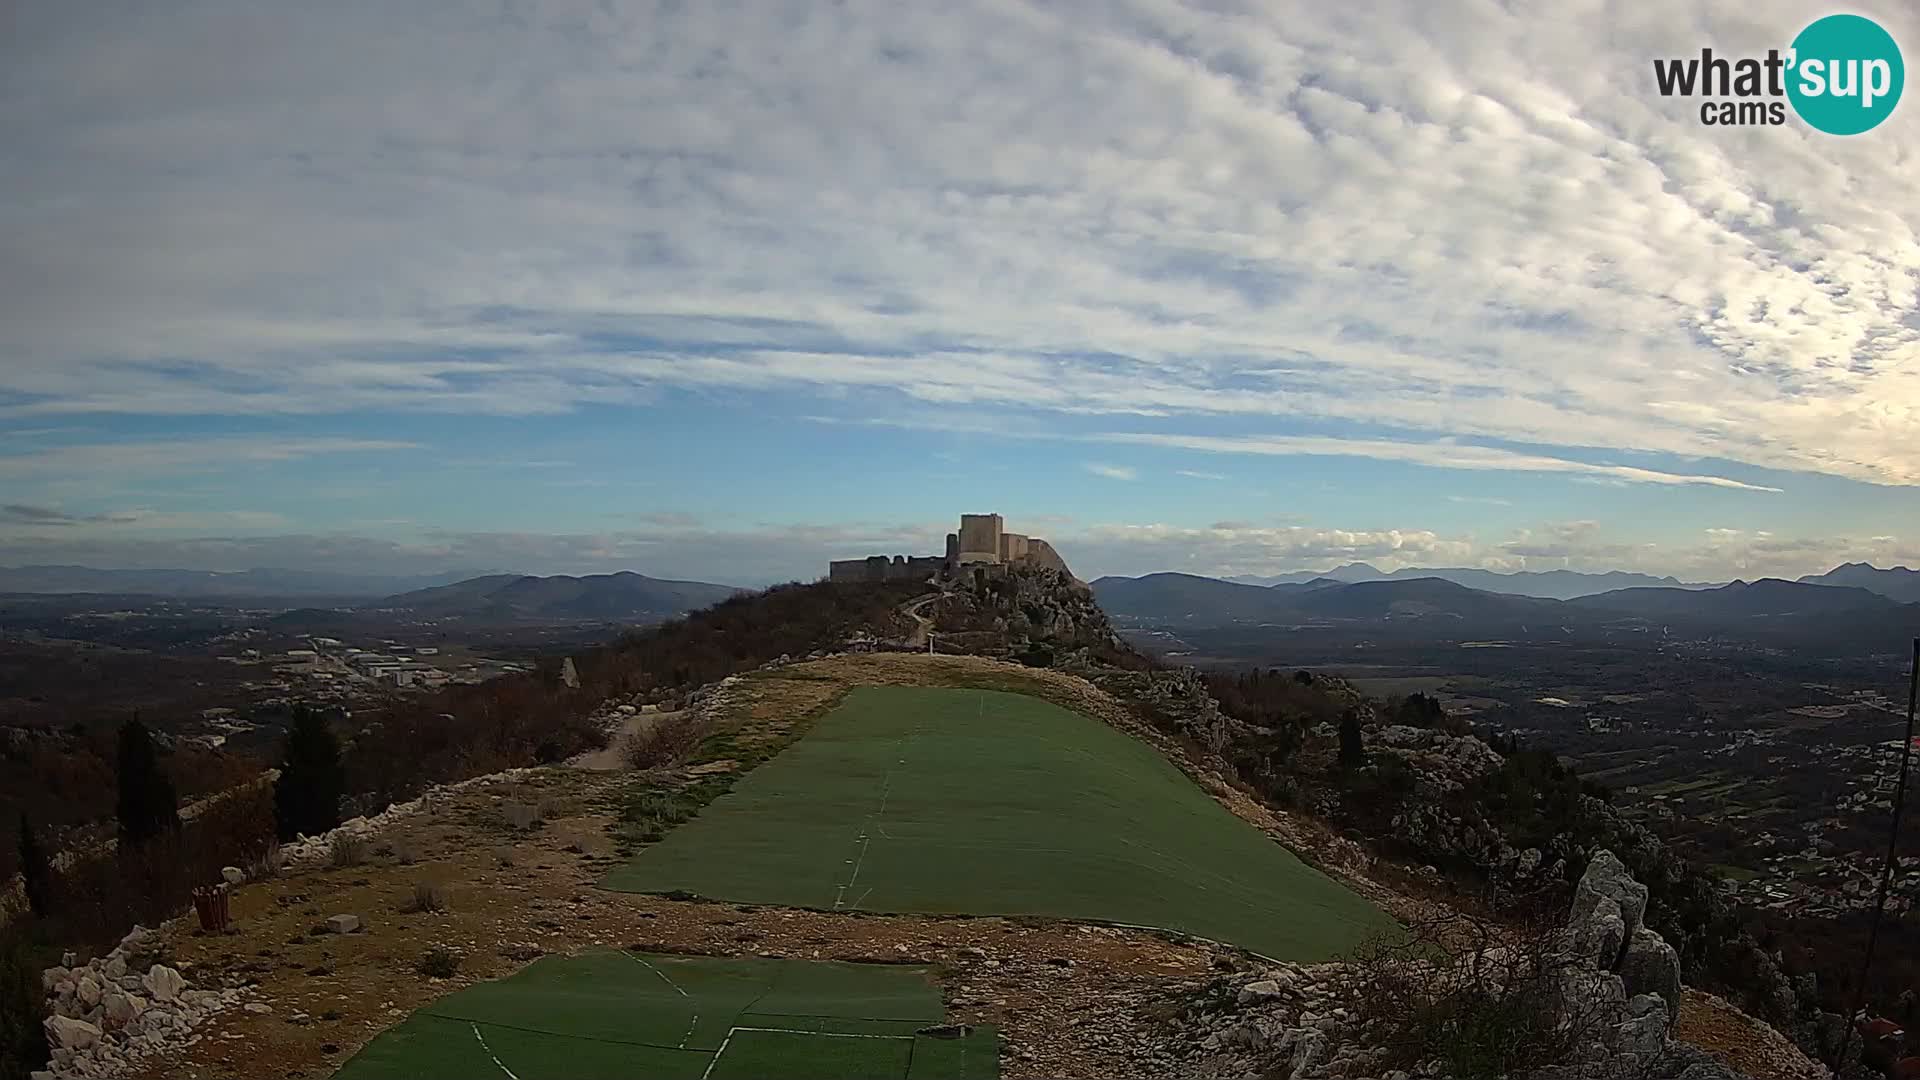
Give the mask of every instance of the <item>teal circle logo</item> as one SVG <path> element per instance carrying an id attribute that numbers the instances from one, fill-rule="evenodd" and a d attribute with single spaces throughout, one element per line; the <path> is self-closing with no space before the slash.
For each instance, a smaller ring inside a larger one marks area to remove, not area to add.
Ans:
<path id="1" fill-rule="evenodd" d="M 1838 14 L 1820 18 L 1803 29 L 1792 43 L 1787 92 L 1796 113 L 1812 127 L 1829 134 L 1841 136 L 1860 134 L 1877 126 L 1891 114 L 1899 102 L 1904 84 L 1904 66 L 1899 47 L 1891 35 L 1873 20 L 1858 15 Z"/>

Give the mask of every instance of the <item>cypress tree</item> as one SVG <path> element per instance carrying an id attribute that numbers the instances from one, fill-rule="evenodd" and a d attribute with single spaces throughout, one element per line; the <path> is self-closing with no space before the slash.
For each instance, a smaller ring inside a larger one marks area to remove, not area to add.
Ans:
<path id="1" fill-rule="evenodd" d="M 1358 712 L 1350 709 L 1343 714 L 1339 726 L 1339 750 L 1338 761 L 1341 768 L 1356 768 L 1364 765 L 1366 761 Z"/>
<path id="2" fill-rule="evenodd" d="M 321 714 L 304 707 L 296 711 L 286 738 L 283 759 L 274 792 L 277 833 L 285 841 L 301 834 L 315 836 L 339 825 L 339 804 L 346 788 L 339 743 Z"/>
<path id="3" fill-rule="evenodd" d="M 19 819 L 19 866 L 30 911 L 37 916 L 45 916 L 49 911 L 52 869 L 49 857 L 39 842 L 27 813 L 22 810 Z"/>
<path id="4" fill-rule="evenodd" d="M 118 787 L 117 810 L 120 839 L 123 845 L 138 847 L 164 832 L 177 831 L 181 826 L 173 784 L 160 768 L 152 736 L 146 727 L 135 717 L 120 729 L 118 744 Z"/>

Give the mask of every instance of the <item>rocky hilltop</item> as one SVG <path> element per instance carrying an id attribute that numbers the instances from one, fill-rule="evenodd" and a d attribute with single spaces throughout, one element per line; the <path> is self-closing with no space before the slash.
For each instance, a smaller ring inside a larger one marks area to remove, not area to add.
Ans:
<path id="1" fill-rule="evenodd" d="M 1024 566 L 977 577 L 792 586 L 738 599 L 585 655 L 539 700 L 623 741 L 568 763 L 493 772 L 363 808 L 370 816 L 280 850 L 262 871 L 234 872 L 236 930 L 197 936 L 177 922 L 84 965 L 72 957 L 43 977 L 57 1075 L 250 1075 L 314 1070 L 458 983 L 508 974 L 535 955 L 631 942 L 717 955 L 774 954 L 830 959 L 917 958 L 944 966 L 950 1007 L 966 1022 L 1000 1027 L 1003 1076 L 1255 1076 L 1307 1080 L 1731 1078 L 1802 1080 L 1820 1073 L 1779 1031 L 1815 1046 L 1844 1029 L 1751 938 L 1702 876 L 1546 753 L 1483 739 L 1428 698 L 1373 700 L 1342 680 L 1304 671 L 1211 672 L 1165 665 L 1124 645 L 1085 585 L 1053 567 Z M 1228 810 L 1395 916 L 1408 930 L 1333 965 L 1282 965 L 1228 946 L 1137 930 L 1047 922 L 744 909 L 675 895 L 613 898 L 590 886 L 632 844 L 654 841 L 795 735 L 789 730 L 859 685 L 977 686 L 1021 692 L 1068 707 L 1147 742 Z M 425 976 L 425 957 L 453 948 L 459 975 Z M 1705 991 L 1721 993 L 1777 1029 L 1743 1015 Z"/>

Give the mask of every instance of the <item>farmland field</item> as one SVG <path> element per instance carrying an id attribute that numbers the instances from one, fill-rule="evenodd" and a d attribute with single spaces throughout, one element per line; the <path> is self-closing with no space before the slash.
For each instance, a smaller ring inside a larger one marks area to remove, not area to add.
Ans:
<path id="1" fill-rule="evenodd" d="M 395 1080 L 423 1076 L 511 1076 L 521 1080 L 589 1080 L 600 1077 L 639 1080 L 730 1080 L 764 1076 L 917 1080 L 990 1080 L 997 1075 L 997 1034 L 983 1028 L 952 1038 L 918 1032 L 942 1023 L 942 997 L 923 967 L 595 951 L 575 957 L 548 957 L 504 980 L 476 985 L 441 999 L 379 1036 L 335 1074 L 341 1080 Z"/>
<path id="2" fill-rule="evenodd" d="M 858 689 L 796 744 L 742 778 L 733 791 L 610 874 L 603 884 L 618 891 L 683 892 L 730 901 L 870 912 L 1041 916 L 1170 929 L 1245 947 L 1283 960 L 1316 961 L 1331 958 L 1394 926 L 1386 915 L 1228 812 L 1149 746 L 1100 722 L 1024 695 L 978 690 L 872 687 Z"/>

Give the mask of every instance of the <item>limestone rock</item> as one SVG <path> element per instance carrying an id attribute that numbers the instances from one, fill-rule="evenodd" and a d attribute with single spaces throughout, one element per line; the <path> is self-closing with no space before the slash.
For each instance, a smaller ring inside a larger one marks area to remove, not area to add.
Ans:
<path id="1" fill-rule="evenodd" d="M 1582 919 L 1595 908 L 1601 897 L 1612 899 L 1618 906 L 1626 928 L 1626 934 L 1629 941 L 1642 924 L 1648 897 L 1648 888 L 1633 878 L 1623 863 L 1610 851 L 1603 849 L 1594 854 L 1576 888 L 1572 909 L 1574 921 Z"/>
<path id="2" fill-rule="evenodd" d="M 54 1046 L 71 1050 L 84 1050 L 96 1044 L 102 1035 L 100 1028 L 84 1021 L 64 1016 L 47 1017 L 44 1023 L 49 1043 Z"/>
<path id="3" fill-rule="evenodd" d="M 1241 1005 L 1258 1004 L 1280 997 L 1283 993 L 1278 983 L 1272 979 L 1263 979 L 1248 984 L 1240 988 L 1237 995 L 1237 1003 Z"/>
<path id="4" fill-rule="evenodd" d="M 1616 1028 L 1611 1041 L 1616 1052 L 1650 1057 L 1664 1050 L 1669 1025 L 1667 1007 L 1664 1000 L 1654 995 L 1644 994 L 1631 999 L 1627 1006 L 1628 1018 Z"/>
<path id="5" fill-rule="evenodd" d="M 165 1002 L 173 1001 L 185 986 L 185 979 L 174 969 L 157 963 L 149 971 L 143 980 L 143 985 L 156 1001 Z"/>
<path id="6" fill-rule="evenodd" d="M 244 884 L 246 880 L 246 874 L 240 867 L 226 866 L 220 870 L 222 877 L 229 886 L 238 886 Z"/>
<path id="7" fill-rule="evenodd" d="M 1576 908 L 1570 926 L 1574 950 L 1580 961 L 1608 971 L 1616 969 L 1627 942 L 1627 928 L 1624 915 L 1616 900 L 1607 896 L 1598 896 L 1592 907 L 1583 914 Z"/>
<path id="8" fill-rule="evenodd" d="M 1656 932 L 1643 926 L 1636 930 L 1628 943 L 1618 969 L 1630 995 L 1655 994 L 1664 999 L 1670 1021 L 1677 1018 L 1680 1001 L 1681 975 L 1677 952 Z"/>
<path id="9" fill-rule="evenodd" d="M 100 1003 L 104 989 L 93 975 L 89 973 L 80 977 L 76 986 L 75 995 L 86 1007 L 90 1008 Z"/>
<path id="10" fill-rule="evenodd" d="M 104 996 L 102 1003 L 107 1026 L 115 1028 L 122 1027 L 136 1019 L 145 1011 L 146 1002 L 138 996 L 117 991 Z"/>
<path id="11" fill-rule="evenodd" d="M 361 920 L 357 915 L 349 914 L 338 914 L 328 918 L 326 924 L 329 931 L 336 934 L 349 934 L 361 928 Z"/>

